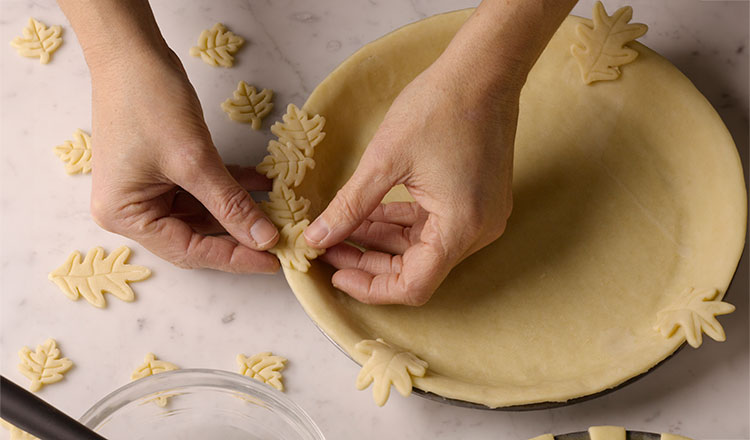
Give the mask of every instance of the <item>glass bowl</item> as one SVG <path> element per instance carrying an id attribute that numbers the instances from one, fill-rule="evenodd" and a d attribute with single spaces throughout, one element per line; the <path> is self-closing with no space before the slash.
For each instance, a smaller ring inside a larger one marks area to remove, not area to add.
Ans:
<path id="1" fill-rule="evenodd" d="M 245 376 L 225 371 L 202 369 L 182 369 L 152 375 L 128 384 L 111 393 L 99 401 L 82 416 L 81 422 L 110 440 L 131 440 L 168 439 L 181 440 L 219 438 L 223 440 L 280 439 L 318 440 L 325 438 L 310 417 L 298 406 L 280 392 Z"/>

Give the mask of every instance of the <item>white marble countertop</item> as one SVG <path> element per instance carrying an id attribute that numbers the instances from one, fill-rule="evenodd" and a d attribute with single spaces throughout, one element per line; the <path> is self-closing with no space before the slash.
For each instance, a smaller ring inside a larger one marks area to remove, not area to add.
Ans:
<path id="1" fill-rule="evenodd" d="M 241 276 L 208 271 L 184 271 L 162 261 L 133 242 L 97 228 L 88 211 L 90 176 L 67 176 L 51 148 L 69 138 L 77 127 L 90 131 L 90 91 L 88 71 L 74 33 L 53 0 L 19 1 L 1 0 L 0 41 L 10 42 L 31 15 L 49 24 L 63 24 L 65 43 L 48 65 L 19 57 L 7 43 L 0 44 L 0 103 L 2 114 L 0 164 L 0 206 L 1 372 L 5 376 L 26 386 L 27 380 L 16 370 L 18 349 L 56 337 L 65 355 L 77 363 L 63 382 L 44 388 L 39 395 L 76 418 L 102 396 L 129 381 L 130 373 L 150 351 L 183 367 L 204 367 L 236 371 L 235 356 L 270 349 L 291 359 L 285 374 L 289 397 L 305 408 L 329 438 L 421 438 L 524 439 L 546 432 L 562 433 L 587 429 L 589 425 L 615 424 L 646 431 L 669 431 L 701 439 L 749 439 L 748 259 L 746 254 L 728 297 L 738 311 L 721 319 L 729 339 L 723 344 L 708 339 L 698 351 L 688 347 L 645 378 L 603 398 L 563 408 L 529 412 L 498 412 L 463 409 L 394 393 L 385 408 L 375 407 L 370 391 L 358 392 L 353 386 L 358 369 L 318 331 L 297 302 L 281 274 L 270 276 Z M 227 162 L 255 165 L 263 155 L 269 131 L 254 132 L 228 119 L 219 106 L 241 79 L 276 91 L 276 107 L 269 120 L 277 119 L 288 101 L 301 105 L 317 83 L 358 47 L 398 27 L 432 14 L 475 5 L 473 0 L 351 0 L 347 1 L 261 0 L 152 1 L 155 14 L 171 47 L 180 55 L 200 97 L 215 142 Z M 747 164 L 748 144 L 748 1 L 632 0 L 635 21 L 647 23 L 652 29 L 640 40 L 667 57 L 694 81 L 725 119 Z M 138 301 L 127 304 L 110 296 L 105 310 L 68 300 L 46 276 L 72 252 L 102 245 L 108 252 L 125 243 L 134 249 L 131 262 L 152 268 L 154 275 L 149 281 L 133 284 Z M 219 21 L 248 40 L 233 69 L 214 69 L 187 55 L 199 32 Z M 590 17 L 591 0 L 581 0 L 574 13 Z M 606 0 L 609 12 L 626 2 Z"/>

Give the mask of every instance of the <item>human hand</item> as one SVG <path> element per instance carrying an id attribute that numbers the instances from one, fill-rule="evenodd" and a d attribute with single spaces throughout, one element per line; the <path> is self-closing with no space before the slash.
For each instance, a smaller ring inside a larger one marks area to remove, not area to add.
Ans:
<path id="1" fill-rule="evenodd" d="M 354 174 L 304 234 L 310 246 L 329 249 L 322 258 L 338 269 L 332 279 L 333 285 L 365 303 L 420 305 L 426 303 L 452 268 L 465 258 L 495 240 L 503 233 L 512 204 L 511 190 L 513 147 L 522 78 L 511 75 L 502 78 L 477 75 L 471 64 L 452 54 L 445 54 L 406 87 L 395 100 L 366 150 Z M 416 202 L 381 204 L 382 197 L 396 184 L 404 184 Z M 346 238 L 367 248 L 365 252 L 343 243 Z"/>
<path id="2" fill-rule="evenodd" d="M 200 103 L 176 55 L 169 50 L 165 56 L 154 57 L 149 54 L 133 55 L 143 58 L 92 66 L 94 164 L 91 200 L 91 209 L 94 220 L 105 229 L 134 239 L 159 256 L 181 267 L 190 268 L 210 268 L 230 272 L 276 272 L 279 266 L 278 260 L 266 251 L 278 241 L 278 232 L 251 198 L 247 190 L 270 190 L 270 181 L 249 168 L 225 167 L 214 145 L 204 121 Z"/>

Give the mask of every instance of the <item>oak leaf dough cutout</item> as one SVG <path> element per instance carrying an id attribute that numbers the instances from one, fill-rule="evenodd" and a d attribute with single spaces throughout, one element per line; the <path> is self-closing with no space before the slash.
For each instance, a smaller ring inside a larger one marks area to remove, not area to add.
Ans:
<path id="1" fill-rule="evenodd" d="M 356 386 L 358 390 L 363 390 L 374 382 L 373 391 L 374 402 L 379 406 L 383 406 L 389 399 L 391 383 L 402 396 L 406 397 L 412 392 L 412 377 L 424 377 L 429 364 L 412 353 L 393 346 L 379 338 L 375 340 L 363 340 L 355 345 L 355 350 L 370 357 L 362 367 L 356 379 Z"/>
<path id="2" fill-rule="evenodd" d="M 237 88 L 233 93 L 233 98 L 229 98 L 221 104 L 222 110 L 229 115 L 232 120 L 245 123 L 249 123 L 254 130 L 260 130 L 263 118 L 273 109 L 273 104 L 271 101 L 273 97 L 273 91 L 269 89 L 264 89 L 259 93 L 255 87 L 248 85 L 245 81 L 240 81 Z"/>
<path id="3" fill-rule="evenodd" d="M 9 431 L 10 436 L 10 440 L 39 440 L 38 438 L 22 430 L 8 422 L 0 418 L 0 426 L 2 426 Z"/>
<path id="4" fill-rule="evenodd" d="M 147 268 L 142 266 L 126 264 L 131 252 L 127 246 L 121 246 L 105 258 L 105 251 L 100 247 L 96 247 L 90 250 L 82 261 L 80 252 L 76 251 L 72 253 L 62 265 L 49 274 L 48 278 L 54 282 L 72 300 L 78 300 L 79 296 L 83 296 L 88 302 L 96 307 L 101 308 L 107 306 L 103 293 L 109 293 L 128 303 L 135 299 L 135 295 L 128 283 L 143 280 L 149 277 L 152 272 Z"/>
<path id="5" fill-rule="evenodd" d="M 137 367 L 131 375 L 131 380 L 136 380 L 156 374 L 179 369 L 176 365 L 166 361 L 158 360 L 153 353 L 148 353 L 143 363 Z M 166 407 L 168 401 L 168 397 L 172 396 L 161 395 L 152 399 L 159 407 Z"/>
<path id="6" fill-rule="evenodd" d="M 310 119 L 307 112 L 298 108 L 293 104 L 289 104 L 286 113 L 282 118 L 283 122 L 276 122 L 271 127 L 271 132 L 278 137 L 279 141 L 283 144 L 291 143 L 296 147 L 304 152 L 305 156 L 309 157 L 313 157 L 314 153 L 314 147 L 320 143 L 325 137 L 325 133 L 322 131 L 325 125 L 325 118 L 320 115 L 315 115 Z"/>
<path id="7" fill-rule="evenodd" d="M 274 355 L 270 352 L 263 352 L 246 358 L 243 354 L 238 354 L 237 361 L 240 367 L 239 373 L 269 385 L 274 388 L 280 391 L 284 391 L 283 378 L 281 372 L 285 367 L 287 359 L 280 356 Z"/>
<path id="8" fill-rule="evenodd" d="M 63 374 L 73 366 L 73 362 L 69 359 L 61 357 L 61 353 L 54 339 L 51 338 L 46 340 L 43 344 L 37 346 L 35 351 L 31 351 L 28 347 L 23 347 L 18 354 L 21 361 L 18 366 L 19 371 L 31 381 L 29 389 L 34 393 L 43 387 L 42 386 L 55 383 L 63 379 Z"/>
<path id="9" fill-rule="evenodd" d="M 198 40 L 198 45 L 191 48 L 189 52 L 191 56 L 200 57 L 206 63 L 213 66 L 232 67 L 234 59 L 233 55 L 244 43 L 244 39 L 227 30 L 227 29 L 222 23 L 216 23 L 211 29 L 202 31 Z"/>
<path id="10" fill-rule="evenodd" d="M 276 246 L 268 251 L 277 256 L 282 266 L 302 272 L 307 272 L 311 264 L 309 260 L 314 259 L 323 254 L 326 250 L 313 248 L 308 246 L 303 234 L 305 230 L 310 224 L 309 220 L 305 219 L 296 223 L 289 223 L 283 226 L 280 230 L 280 238 Z"/>
<path id="11" fill-rule="evenodd" d="M 52 54 L 59 48 L 62 43 L 62 27 L 58 25 L 48 27 L 43 23 L 33 18 L 29 18 L 29 24 L 22 31 L 24 37 L 16 37 L 10 42 L 11 46 L 15 48 L 20 55 L 26 57 L 39 58 L 41 64 L 47 64 L 50 60 Z"/>
<path id="12" fill-rule="evenodd" d="M 721 342 L 726 339 L 725 332 L 715 316 L 731 313 L 736 309 L 733 305 L 715 299 L 719 292 L 715 289 L 695 289 L 691 287 L 684 290 L 674 302 L 667 307 L 657 313 L 657 322 L 654 329 L 659 331 L 663 336 L 669 338 L 681 331 L 691 347 L 698 348 L 702 343 L 702 332 L 714 339 Z"/>
<path id="13" fill-rule="evenodd" d="M 270 140 L 268 147 L 269 155 L 265 156 L 263 160 L 256 168 L 259 173 L 263 174 L 272 179 L 280 179 L 283 183 L 289 187 L 296 187 L 300 185 L 306 174 L 308 168 L 313 170 L 315 166 L 315 161 L 310 157 L 305 156 L 302 151 L 295 146 L 290 141 L 283 144 L 275 140 Z"/>
<path id="14" fill-rule="evenodd" d="M 261 208 L 275 225 L 282 228 L 287 224 L 300 222 L 305 219 L 311 202 L 303 197 L 297 198 L 293 190 L 282 182 L 274 183 L 273 189 L 269 194 L 269 201 L 264 201 L 259 204 Z"/>
<path id="15" fill-rule="evenodd" d="M 580 24 L 575 28 L 580 42 L 571 46 L 571 52 L 578 62 L 584 83 L 590 84 L 596 81 L 617 79 L 620 75 L 620 66 L 632 62 L 638 55 L 637 51 L 625 45 L 647 33 L 648 28 L 645 24 L 635 23 L 628 23 L 632 18 L 632 7 L 626 6 L 619 9 L 611 16 L 607 14 L 601 2 L 597 1 L 593 7 L 592 18 L 592 24 Z"/>
<path id="16" fill-rule="evenodd" d="M 61 145 L 56 146 L 54 149 L 55 154 L 65 163 L 65 169 L 68 174 L 75 174 L 79 173 L 83 174 L 91 172 L 92 166 L 92 148 L 91 139 L 89 135 L 81 129 L 77 129 L 73 137 L 73 141 L 67 140 Z"/>

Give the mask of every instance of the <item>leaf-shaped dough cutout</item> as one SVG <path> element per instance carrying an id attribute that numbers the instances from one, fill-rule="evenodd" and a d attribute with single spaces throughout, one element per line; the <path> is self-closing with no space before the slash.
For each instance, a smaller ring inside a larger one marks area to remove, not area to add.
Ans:
<path id="1" fill-rule="evenodd" d="M 216 23 L 211 29 L 202 31 L 199 37 L 198 45 L 191 48 L 189 52 L 191 56 L 200 56 L 204 62 L 213 66 L 232 67 L 234 59 L 233 55 L 244 43 L 244 39 L 227 30 L 227 29 L 222 23 Z"/>
<path id="2" fill-rule="evenodd" d="M 18 354 L 21 362 L 18 366 L 19 371 L 25 376 L 31 380 L 30 390 L 36 392 L 44 385 L 55 383 L 63 379 L 63 374 L 71 368 L 73 364 L 71 360 L 61 357 L 61 353 L 54 339 L 50 338 L 41 345 L 37 346 L 35 351 L 31 351 L 28 347 L 23 347 Z"/>
<path id="3" fill-rule="evenodd" d="M 143 363 L 137 367 L 131 375 L 131 379 L 135 380 L 156 374 L 179 369 L 179 367 L 169 362 L 158 360 L 153 353 L 148 353 Z M 159 407 L 166 407 L 169 395 L 160 395 L 152 399 Z"/>
<path id="4" fill-rule="evenodd" d="M 315 115 L 310 119 L 306 111 L 299 109 L 294 104 L 289 104 L 286 113 L 283 117 L 283 122 L 277 122 L 271 126 L 271 132 L 278 137 L 280 142 L 284 144 L 291 143 L 304 152 L 307 157 L 312 157 L 314 154 L 314 147 L 320 143 L 325 137 L 323 130 L 325 123 L 325 118 L 319 115 Z"/>
<path id="5" fill-rule="evenodd" d="M 300 222 L 305 219 L 311 202 L 303 197 L 296 198 L 294 191 L 282 182 L 274 182 L 273 189 L 269 194 L 269 202 L 264 201 L 260 203 L 260 207 L 268 216 L 271 221 L 278 227 L 283 227 L 288 224 Z"/>
<path id="6" fill-rule="evenodd" d="M 105 258 L 105 252 L 100 246 L 90 250 L 82 261 L 81 254 L 77 251 L 73 252 L 61 266 L 49 274 L 49 279 L 56 283 L 61 290 L 72 300 L 77 300 L 81 295 L 94 306 L 101 308 L 107 306 L 103 293 L 108 292 L 122 300 L 129 302 L 134 300 L 134 292 L 127 283 L 143 280 L 149 277 L 151 273 L 146 267 L 127 264 L 131 251 L 127 246 L 121 246 Z"/>
<path id="7" fill-rule="evenodd" d="M 379 337 L 377 340 L 363 340 L 355 345 L 355 350 L 370 357 L 362 367 L 357 377 L 356 384 L 357 389 L 362 390 L 366 388 L 374 381 L 373 392 L 373 397 L 377 406 L 383 406 L 389 398 L 391 383 L 404 398 L 412 392 L 412 377 L 423 377 L 428 367 L 427 362 L 420 359 L 412 353 L 392 346 Z"/>
<path id="8" fill-rule="evenodd" d="M 657 322 L 654 329 L 659 331 L 663 336 L 669 338 L 681 331 L 687 341 L 692 347 L 697 348 L 702 344 L 702 332 L 717 341 L 724 341 L 726 337 L 723 329 L 716 316 L 730 313 L 735 310 L 734 305 L 713 299 L 720 293 L 715 289 L 695 289 L 691 287 L 684 290 L 672 304 L 657 313 Z"/>
<path id="9" fill-rule="evenodd" d="M 280 391 L 284 391 L 283 378 L 281 372 L 285 367 L 287 359 L 280 356 L 274 355 L 270 352 L 263 352 L 249 357 L 239 354 L 236 359 L 240 367 L 239 373 L 267 384 Z"/>
<path id="10" fill-rule="evenodd" d="M 23 37 L 15 37 L 10 43 L 17 51 L 21 56 L 28 57 L 39 58 L 42 64 L 47 64 L 51 58 L 51 54 L 59 48 L 62 43 L 62 27 L 58 25 L 48 27 L 41 22 L 30 17 L 28 26 L 23 29 Z"/>
<path id="11" fill-rule="evenodd" d="M 241 80 L 233 94 L 233 98 L 228 99 L 221 104 L 221 108 L 227 113 L 232 120 L 245 123 L 249 123 L 254 130 L 260 130 L 261 126 L 262 120 L 273 108 L 273 104 L 271 101 L 273 97 L 273 92 L 269 89 L 264 89 L 260 92 Z"/>
<path id="12" fill-rule="evenodd" d="M 632 18 L 632 7 L 626 6 L 617 10 L 612 16 L 608 16 L 601 2 L 597 1 L 594 6 L 592 16 L 593 24 L 579 24 L 576 28 L 576 32 L 580 40 L 580 44 L 571 45 L 571 52 L 578 61 L 584 83 L 590 84 L 596 81 L 617 79 L 620 75 L 620 66 L 632 62 L 637 57 L 638 52 L 631 48 L 624 46 L 629 42 L 639 38 L 647 32 L 648 28 L 645 24 L 635 23 L 628 23 Z"/>
<path id="13" fill-rule="evenodd" d="M 308 246 L 303 234 L 305 229 L 309 226 L 309 220 L 305 219 L 295 224 L 289 223 L 282 227 L 280 231 L 280 237 L 276 246 L 268 251 L 278 256 L 282 266 L 302 272 L 307 272 L 310 266 L 309 260 L 314 259 L 326 251 L 322 249 L 316 249 Z"/>
<path id="14" fill-rule="evenodd" d="M 56 146 L 54 149 L 55 154 L 65 163 L 65 169 L 68 174 L 74 174 L 79 173 L 84 174 L 90 172 L 92 167 L 92 154 L 91 139 L 89 135 L 81 129 L 77 129 L 75 133 L 72 141 L 67 140 L 64 144 Z"/>
<path id="15" fill-rule="evenodd" d="M 268 147 L 269 154 L 263 160 L 256 168 L 258 172 L 263 174 L 272 179 L 277 178 L 281 179 L 286 186 L 291 187 L 299 186 L 306 174 L 307 168 L 314 169 L 315 165 L 315 161 L 310 157 L 306 157 L 303 153 L 290 142 L 283 144 L 274 140 L 270 140 Z"/>
<path id="16" fill-rule="evenodd" d="M 8 422 L 0 418 L 0 426 L 2 426 L 8 430 L 10 435 L 10 440 L 39 440 L 38 438 L 22 430 Z"/>

